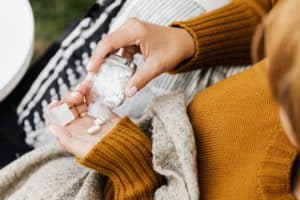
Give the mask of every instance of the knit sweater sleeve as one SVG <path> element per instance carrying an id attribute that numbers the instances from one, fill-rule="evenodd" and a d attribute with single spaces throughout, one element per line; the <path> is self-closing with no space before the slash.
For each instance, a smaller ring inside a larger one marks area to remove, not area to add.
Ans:
<path id="1" fill-rule="evenodd" d="M 195 52 L 194 56 L 181 64 L 173 71 L 170 73 L 177 73 L 193 70 L 200 68 L 221 65 L 230 65 L 251 64 L 251 59 L 250 52 L 252 39 L 256 26 L 261 20 L 264 15 L 272 8 L 274 0 L 233 0 L 231 3 L 221 8 L 203 15 L 193 18 L 187 21 L 176 21 L 171 24 L 171 26 L 176 27 L 183 28 L 187 30 L 193 38 L 195 43 Z"/>
<path id="2" fill-rule="evenodd" d="M 105 194 L 109 196 L 119 200 L 126 199 L 153 199 L 155 190 L 163 184 L 163 179 L 160 175 L 156 174 L 152 167 L 151 156 L 151 140 L 127 117 L 121 119 L 119 123 L 105 136 L 101 140 L 83 159 L 77 159 L 78 162 L 85 166 L 93 169 L 102 174 L 107 176 L 112 187 L 107 187 Z"/>

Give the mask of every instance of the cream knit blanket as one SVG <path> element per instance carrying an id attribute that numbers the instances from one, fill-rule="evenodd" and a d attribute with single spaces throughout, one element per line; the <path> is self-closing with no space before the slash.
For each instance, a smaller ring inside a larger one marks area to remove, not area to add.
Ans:
<path id="1" fill-rule="evenodd" d="M 53 200 L 90 200 L 103 199 L 104 178 L 99 174 L 76 163 L 72 156 L 53 143 L 52 145 L 45 146 L 28 153 L 4 168 L 0 172 L 0 199 L 21 200 L 38 200 L 42 199 Z M 194 200 L 199 199 L 199 189 L 197 179 L 196 152 L 195 143 L 192 128 L 186 113 L 186 103 L 183 94 L 175 94 L 156 98 L 148 112 L 139 123 L 141 127 L 146 133 L 151 134 L 153 145 L 153 165 L 155 170 L 166 177 L 168 184 L 161 187 L 155 192 L 155 199 L 176 200 Z"/>

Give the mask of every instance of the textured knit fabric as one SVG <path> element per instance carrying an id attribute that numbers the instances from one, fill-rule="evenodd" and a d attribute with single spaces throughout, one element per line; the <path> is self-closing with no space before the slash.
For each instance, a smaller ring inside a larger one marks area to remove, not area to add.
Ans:
<path id="1" fill-rule="evenodd" d="M 127 118 L 123 118 L 111 132 L 99 142 L 97 146 L 101 146 L 103 148 L 95 148 L 90 151 L 88 156 L 80 161 L 82 163 L 91 168 L 96 170 L 102 174 L 107 175 L 113 184 L 114 195 L 114 199 L 153 199 L 155 190 L 159 186 L 164 182 L 152 169 L 151 158 L 151 143 L 144 133 Z M 144 174 L 148 176 L 140 176 Z"/>
<path id="2" fill-rule="evenodd" d="M 194 57 L 185 63 L 184 63 L 174 72 L 183 72 L 205 67 L 220 65 L 230 65 L 249 64 L 251 63 L 250 50 L 253 34 L 258 23 L 260 23 L 261 19 L 272 7 L 276 1 L 268 0 L 233 0 L 230 4 L 204 15 L 182 22 L 175 22 L 171 25 L 175 27 L 181 27 L 187 30 L 192 36 L 194 38 L 196 51 Z"/>
<path id="3" fill-rule="evenodd" d="M 167 199 L 178 200 L 199 200 L 199 188 L 197 176 L 196 147 L 193 130 L 186 112 L 186 103 L 183 92 L 176 95 L 167 95 L 156 98 L 150 110 L 155 114 L 152 119 L 152 139 L 153 167 L 156 172 L 166 177 L 168 183 L 155 191 L 155 199 L 163 200 Z"/>
<path id="4" fill-rule="evenodd" d="M 240 200 L 251 200 L 255 199 L 272 200 L 295 200 L 291 192 L 290 178 L 294 160 L 296 159 L 297 151 L 289 142 L 280 124 L 277 106 L 272 98 L 270 89 L 267 83 L 265 60 L 252 68 L 217 84 L 207 89 L 198 95 L 188 107 L 188 111 L 195 135 L 196 142 L 199 186 L 201 190 L 201 199 Z M 140 161 L 136 163 L 137 159 L 151 159 L 150 149 L 141 152 L 140 148 L 149 148 L 150 143 L 139 129 L 131 122 L 124 120 L 105 137 L 108 138 L 99 143 L 80 163 L 101 172 L 105 169 L 111 170 L 111 164 L 118 167 L 118 171 L 128 175 L 118 176 L 119 180 L 114 179 L 114 174 L 106 173 L 113 183 L 112 187 L 119 189 L 113 194 L 120 198 L 120 187 L 114 186 L 121 184 L 129 178 L 138 174 L 142 180 L 151 180 L 155 177 L 151 184 L 144 184 L 144 190 L 153 191 L 159 187 L 159 177 L 152 168 L 147 165 L 151 162 Z M 127 160 L 120 160 L 114 159 L 113 163 L 104 163 L 104 160 L 111 160 L 110 154 L 102 154 L 115 151 L 126 155 Z M 116 143 L 122 139 L 124 146 L 136 146 L 129 151 Z M 138 169 L 145 168 L 142 174 L 131 168 L 133 162 Z M 141 153 L 140 157 L 135 157 L 137 152 Z M 139 185 L 137 193 L 142 190 Z M 148 199 L 153 196 L 149 193 Z M 130 188 L 135 191 L 135 186 Z M 139 138 L 138 143 L 134 142 Z"/>
<path id="5" fill-rule="evenodd" d="M 108 137 L 104 137 L 98 145 L 104 147 L 100 149 L 94 148 L 89 154 L 95 154 L 92 159 L 85 158 L 81 161 L 88 164 L 88 166 L 110 177 L 105 185 L 106 179 L 95 172 L 79 165 L 74 161 L 73 156 L 67 153 L 56 145 L 50 145 L 39 148 L 27 154 L 9 165 L 0 171 L 0 199 L 18 200 L 22 199 L 35 200 L 43 199 L 52 200 L 66 200 L 70 199 L 81 200 L 93 200 L 104 199 L 153 199 L 168 199 L 177 200 L 199 198 L 199 188 L 197 178 L 196 151 L 194 134 L 186 112 L 186 102 L 183 94 L 176 94 L 158 98 L 139 124 L 142 129 L 138 128 L 127 118 L 122 119 L 116 126 L 113 133 L 109 133 Z M 166 178 L 167 182 L 153 171 L 151 165 Z M 153 136 L 152 146 L 150 140 L 149 135 Z M 155 192 L 155 188 L 164 185 Z M 154 155 L 151 163 L 151 153 Z M 176 108 L 176 113 L 172 111 Z M 143 176 L 144 172 L 148 176 Z"/>
<path id="6" fill-rule="evenodd" d="M 112 199 L 148 199 L 197 200 L 199 199 L 199 188 L 197 178 L 196 150 L 194 134 L 186 112 L 186 104 L 184 94 L 177 94 L 173 95 L 168 95 L 156 98 L 146 115 L 138 124 L 149 133 L 149 127 L 150 127 L 153 145 L 151 150 L 151 141 L 141 129 L 137 128 L 135 124 L 126 117 L 122 119 L 112 131 L 97 144 L 95 148 L 91 150 L 87 156 L 79 161 L 81 163 L 107 176 L 110 180 L 107 185 L 106 199 L 114 198 Z M 166 177 L 166 183 L 161 187 L 163 179 L 157 173 Z M 151 152 L 153 156 L 151 163 Z M 155 171 L 151 167 L 153 166 Z"/>
<path id="7" fill-rule="evenodd" d="M 194 129 L 198 152 L 199 182 L 203 199 L 264 199 L 273 200 L 280 199 L 295 199 L 291 193 L 290 179 L 293 162 L 297 155 L 296 149 L 290 144 L 280 124 L 277 106 L 272 98 L 270 88 L 268 87 L 265 62 L 261 62 L 252 68 L 219 84 L 213 86 L 197 96 L 189 106 L 188 111 Z"/>
<path id="8" fill-rule="evenodd" d="M 56 145 L 52 144 L 37 149 L 23 156 L 2 169 L 0 172 L 0 200 L 39 200 L 43 199 L 48 200 L 89 200 L 104 199 L 103 196 L 104 178 L 99 175 L 99 174 L 77 164 L 72 155 L 71 155 Z"/>

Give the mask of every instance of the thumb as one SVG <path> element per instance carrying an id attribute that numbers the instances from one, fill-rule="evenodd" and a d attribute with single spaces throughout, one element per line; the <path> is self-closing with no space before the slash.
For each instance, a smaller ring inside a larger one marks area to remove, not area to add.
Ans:
<path id="1" fill-rule="evenodd" d="M 125 93 L 127 97 L 132 97 L 149 82 L 157 76 L 161 74 L 162 72 L 162 68 L 158 65 L 156 60 L 152 59 L 147 59 L 143 67 L 135 73 L 131 79 L 129 81 L 125 89 Z"/>

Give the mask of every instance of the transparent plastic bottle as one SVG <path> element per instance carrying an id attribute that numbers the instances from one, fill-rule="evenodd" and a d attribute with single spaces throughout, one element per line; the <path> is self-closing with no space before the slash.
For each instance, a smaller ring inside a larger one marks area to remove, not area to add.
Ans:
<path id="1" fill-rule="evenodd" d="M 113 109 L 121 105 L 124 101 L 126 97 L 124 91 L 127 84 L 130 79 L 136 71 L 136 65 L 124 58 L 117 55 L 110 55 L 101 66 L 98 72 L 94 74 L 90 78 L 92 84 L 90 93 L 92 100 L 88 108 L 88 115 L 98 119 L 101 118 L 106 121 L 110 116 L 112 109 Z"/>

